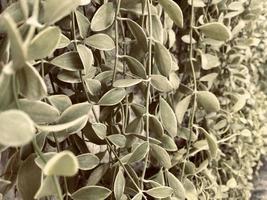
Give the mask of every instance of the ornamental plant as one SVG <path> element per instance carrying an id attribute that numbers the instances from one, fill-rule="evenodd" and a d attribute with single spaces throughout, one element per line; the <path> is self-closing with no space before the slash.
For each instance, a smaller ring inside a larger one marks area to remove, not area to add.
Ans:
<path id="1" fill-rule="evenodd" d="M 31 200 L 35 199 L 80 200 L 143 200 L 157 199 L 170 200 L 249 199 L 253 188 L 252 179 L 261 165 L 261 156 L 266 154 L 266 90 L 267 26 L 266 17 L 267 3 L 260 0 L 62 0 L 1 0 L 0 31 L 0 159 L 0 198 Z"/>

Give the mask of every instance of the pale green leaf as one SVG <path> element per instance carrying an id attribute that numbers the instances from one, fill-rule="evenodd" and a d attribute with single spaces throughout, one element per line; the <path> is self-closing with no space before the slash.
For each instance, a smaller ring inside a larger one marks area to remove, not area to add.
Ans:
<path id="1" fill-rule="evenodd" d="M 172 192 L 173 194 L 173 189 L 169 187 L 165 186 L 157 186 L 159 187 L 155 187 L 144 192 L 151 196 L 155 198 L 166 198 L 170 196 L 171 196 Z"/>
<path id="2" fill-rule="evenodd" d="M 197 100 L 200 105 L 203 106 L 204 109 L 208 112 L 216 112 L 220 110 L 220 104 L 216 96 L 212 93 L 208 91 L 198 91 L 196 95 L 197 95 Z"/>
<path id="3" fill-rule="evenodd" d="M 73 200 L 105 200 L 112 192 L 108 189 L 104 187 L 100 186 L 86 186 L 81 188 L 72 194 L 71 196 Z"/>
<path id="4" fill-rule="evenodd" d="M 74 71 L 82 70 L 83 69 L 83 65 L 80 58 L 78 53 L 74 51 L 70 52 L 67 52 L 59 56 L 54 58 L 50 63 L 58 67 L 65 69 L 65 70 Z"/>
<path id="5" fill-rule="evenodd" d="M 125 89 L 123 88 L 114 88 L 110 90 L 102 96 L 98 103 L 99 105 L 104 106 L 112 106 L 117 104 L 123 100 L 126 95 L 127 94 Z"/>
<path id="6" fill-rule="evenodd" d="M 96 49 L 100 50 L 107 51 L 111 50 L 115 48 L 115 44 L 112 38 L 106 34 L 100 33 L 96 34 L 95 34 L 91 36 L 90 36 L 84 40 L 85 44 Z"/>
<path id="7" fill-rule="evenodd" d="M 78 160 L 72 152 L 68 151 L 62 151 L 51 158 L 46 164 L 43 170 L 43 172 L 44 174 L 49 176 L 53 175 L 60 176 L 71 176 L 75 175 L 78 171 L 78 169 L 79 165 Z"/>
<path id="8" fill-rule="evenodd" d="M 98 157 L 91 153 L 87 153 L 79 155 L 77 157 L 79 165 L 79 169 L 84 170 L 90 170 L 94 168 L 98 165 L 100 161 Z"/>

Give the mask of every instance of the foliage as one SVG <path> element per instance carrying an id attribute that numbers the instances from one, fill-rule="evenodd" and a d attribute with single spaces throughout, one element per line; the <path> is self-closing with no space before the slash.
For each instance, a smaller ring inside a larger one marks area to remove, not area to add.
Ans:
<path id="1" fill-rule="evenodd" d="M 260 0 L 182 0 L 178 1 L 168 0 L 26 0 L 13 1 L 1 1 L 2 12 L 0 16 L 0 56 L 1 60 L 0 77 L 0 146 L 2 170 L 0 192 L 4 197 L 13 193 L 15 188 L 19 190 L 18 197 L 27 200 L 49 198 L 82 200 L 109 199 L 123 200 L 160 199 L 170 200 L 219 199 L 249 199 L 252 186 L 253 170 L 261 166 L 260 157 L 265 154 L 266 118 L 266 62 L 266 14 L 267 4 Z"/>

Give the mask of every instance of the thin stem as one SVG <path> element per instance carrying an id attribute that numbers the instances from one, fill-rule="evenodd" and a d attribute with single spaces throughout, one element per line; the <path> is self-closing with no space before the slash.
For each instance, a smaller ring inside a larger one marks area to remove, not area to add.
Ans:
<path id="1" fill-rule="evenodd" d="M 188 141 L 187 142 L 187 146 L 186 159 L 188 159 L 190 146 L 192 141 L 192 136 L 194 121 L 196 111 L 197 103 L 196 95 L 197 91 L 197 86 L 196 75 L 193 60 L 193 36 L 194 18 L 194 0 L 191 0 L 191 10 L 190 29 L 190 54 L 189 56 L 191 69 L 193 77 L 194 92 L 193 95 L 193 104 L 192 111 L 189 122 L 189 128 L 190 132 Z M 185 161 L 183 164 L 182 175 L 181 174 L 182 180 L 184 177 L 185 165 Z"/>
<path id="2" fill-rule="evenodd" d="M 115 81 L 116 77 L 116 73 L 118 65 L 119 53 L 119 35 L 118 20 L 120 9 L 121 0 L 117 0 L 116 14 L 115 19 L 115 60 L 113 73 L 112 84 Z"/>
<path id="3" fill-rule="evenodd" d="M 150 4 L 150 0 L 147 0 L 148 17 L 149 29 L 149 37 L 148 60 L 148 75 L 150 78 L 151 73 L 152 59 L 152 20 Z M 146 140 L 148 143 L 149 145 L 149 112 L 150 96 L 150 92 L 151 84 L 150 80 L 147 84 L 146 99 Z M 141 186 L 142 190 L 144 188 L 144 184 L 143 184 L 145 177 L 146 170 L 148 163 L 149 154 L 147 154 L 145 158 L 143 172 L 142 170 L 141 182 Z"/>

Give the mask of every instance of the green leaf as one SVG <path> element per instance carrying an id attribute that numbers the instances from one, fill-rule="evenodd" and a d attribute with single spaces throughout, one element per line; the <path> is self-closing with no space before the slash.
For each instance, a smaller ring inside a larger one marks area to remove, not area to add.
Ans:
<path id="1" fill-rule="evenodd" d="M 3 145 L 16 147 L 24 145 L 30 142 L 34 136 L 35 134 L 35 129 L 33 121 L 30 118 L 27 114 L 22 111 L 16 110 L 9 110 L 0 113 L 0 128 L 1 132 L 0 134 L 1 138 L 0 143 Z"/>
<path id="2" fill-rule="evenodd" d="M 142 79 L 119 79 L 121 80 L 117 80 L 113 83 L 113 87 L 121 88 L 130 87 L 138 84 L 143 81 L 142 80 Z"/>
<path id="3" fill-rule="evenodd" d="M 220 104 L 216 96 L 212 93 L 208 91 L 199 91 L 195 94 L 197 95 L 197 99 L 198 103 L 200 103 L 207 112 L 216 112 L 220 110 Z"/>
<path id="4" fill-rule="evenodd" d="M 125 89 L 123 88 L 114 88 L 110 90 L 102 96 L 98 103 L 99 105 L 104 106 L 112 106 L 117 104 L 123 100 L 126 95 L 127 94 Z"/>
<path id="5" fill-rule="evenodd" d="M 43 169 L 45 166 L 47 161 L 48 161 L 58 153 L 55 152 L 46 152 L 48 153 L 43 153 L 42 158 L 39 156 L 35 158 L 35 162 L 37 166 L 41 169 Z M 46 162 L 45 162 L 41 159 L 44 158 Z"/>
<path id="6" fill-rule="evenodd" d="M 86 77 L 85 82 L 89 93 L 94 96 L 97 95 L 101 92 L 101 82 L 99 80 L 87 78 Z"/>
<path id="7" fill-rule="evenodd" d="M 41 171 L 35 163 L 34 161 L 35 157 L 34 153 L 33 155 L 32 153 L 27 159 L 23 161 L 20 167 L 18 172 L 17 185 L 19 192 L 23 200 L 24 199 L 34 199 L 35 194 L 40 186 L 41 182 Z"/>
<path id="8" fill-rule="evenodd" d="M 141 47 L 144 52 L 146 52 L 148 48 L 148 44 L 146 34 L 142 27 L 134 21 L 129 19 L 127 19 L 127 24 L 129 27 L 131 32 L 137 41 L 137 42 Z"/>
<path id="9" fill-rule="evenodd" d="M 13 61 L 12 67 L 15 71 L 23 67 L 26 60 L 27 55 L 27 51 L 26 47 L 23 43 L 23 41 L 16 24 L 9 14 L 7 13 L 2 16 L 3 17 L 5 29 L 7 30 L 8 36 L 9 37 L 11 53 Z"/>
<path id="10" fill-rule="evenodd" d="M 62 132 L 60 131 L 70 134 L 74 133 L 82 129 L 86 124 L 88 120 L 88 116 L 86 115 L 84 115 L 72 121 L 68 122 L 66 122 L 54 125 L 39 125 L 38 128 L 39 130 L 47 132 Z"/>
<path id="11" fill-rule="evenodd" d="M 163 128 L 160 122 L 157 117 L 153 115 L 149 115 L 149 122 L 150 130 L 155 133 L 158 138 L 162 136 L 163 136 L 164 132 Z"/>
<path id="12" fill-rule="evenodd" d="M 53 95 L 48 97 L 49 103 L 58 109 L 61 113 L 65 111 L 66 109 L 72 105 L 72 103 L 69 97 L 65 95 Z"/>
<path id="13" fill-rule="evenodd" d="M 57 195 L 57 193 L 56 186 L 54 181 L 53 176 L 46 176 L 44 180 L 41 182 L 41 186 L 40 187 L 36 193 L 34 198 L 36 199 L 40 199 L 40 198 L 48 196 Z"/>
<path id="14" fill-rule="evenodd" d="M 44 14 L 43 21 L 47 24 L 53 24 L 58 21 L 60 20 L 69 14 L 79 6 L 80 2 L 81 1 L 75 0 L 56 0 L 58 1 L 52 0 L 46 0 L 44 3 Z"/>
<path id="15" fill-rule="evenodd" d="M 126 184 L 125 178 L 123 172 L 123 171 L 120 167 L 117 174 L 117 175 L 114 182 L 114 195 L 116 200 L 121 200 L 122 197 L 124 192 L 125 186 L 125 182 Z"/>
<path id="16" fill-rule="evenodd" d="M 172 166 L 170 157 L 166 150 L 159 146 L 155 144 L 150 144 L 151 150 L 151 154 L 160 164 L 162 166 L 168 169 Z"/>
<path id="17" fill-rule="evenodd" d="M 151 85 L 157 90 L 161 92 L 169 92 L 173 90 L 172 86 L 167 78 L 161 75 L 151 75 Z"/>
<path id="18" fill-rule="evenodd" d="M 96 49 L 100 50 L 107 51 L 111 50 L 115 48 L 115 44 L 112 38 L 106 34 L 100 33 L 96 34 L 95 34 L 89 37 L 84 40 L 85 44 Z"/>
<path id="19" fill-rule="evenodd" d="M 169 77 L 170 72 L 172 68 L 172 59 L 170 54 L 168 50 L 165 46 L 158 42 L 155 42 L 154 48 L 155 52 L 155 60 L 158 68 L 161 74 L 167 77 Z"/>
<path id="20" fill-rule="evenodd" d="M 80 6 L 84 6 L 90 4 L 91 2 L 91 0 L 80 0 Z"/>
<path id="21" fill-rule="evenodd" d="M 61 33 L 59 42 L 56 48 L 59 49 L 66 47 L 71 43 L 68 37 L 67 37 L 63 34 Z"/>
<path id="22" fill-rule="evenodd" d="M 183 28 L 183 14 L 178 4 L 176 3 L 172 0 L 159 0 L 159 2 L 163 8 L 164 10 L 169 16 L 178 27 Z"/>
<path id="23" fill-rule="evenodd" d="M 92 128 L 94 132 L 97 136 L 99 139 L 104 140 L 106 138 L 107 132 L 107 128 L 105 124 L 101 123 L 93 123 L 92 126 Z"/>
<path id="24" fill-rule="evenodd" d="M 54 175 L 59 176 L 71 176 L 75 175 L 78 171 L 78 169 L 79 165 L 78 160 L 72 152 L 68 151 L 63 151 L 59 153 L 58 153 L 49 160 L 46 164 L 43 170 L 43 173 L 48 176 Z"/>
<path id="25" fill-rule="evenodd" d="M 90 170 L 96 167 L 100 162 L 99 158 L 93 154 L 91 153 L 85 153 L 87 154 L 82 154 L 77 156 L 78 161 L 79 165 L 79 169 L 84 170 Z"/>
<path id="26" fill-rule="evenodd" d="M 159 187 L 155 187 L 144 192 L 151 196 L 155 198 L 166 198 L 170 196 L 171 196 L 172 192 L 173 194 L 173 189 L 169 187 L 165 186 L 157 186 Z"/>
<path id="27" fill-rule="evenodd" d="M 52 64 L 58 67 L 65 69 L 65 70 L 74 71 L 82 70 L 83 69 L 83 65 L 81 61 L 78 53 L 74 51 L 70 52 L 67 52 L 55 58 L 51 61 L 51 65 Z"/>
<path id="28" fill-rule="evenodd" d="M 63 82 L 68 83 L 81 83 L 82 81 L 80 77 L 80 75 L 78 71 L 69 71 L 62 69 L 57 75 L 57 79 L 58 79 Z"/>
<path id="29" fill-rule="evenodd" d="M 177 151 L 177 147 L 175 142 L 173 138 L 165 134 L 162 137 L 158 138 L 161 142 L 161 145 L 165 150 L 170 151 Z"/>
<path id="30" fill-rule="evenodd" d="M 20 99 L 19 101 L 20 109 L 29 115 L 34 122 L 38 124 L 43 124 L 50 123 L 54 122 L 59 119 L 60 114 L 58 110 L 52 106 L 44 102 L 40 101 L 35 101 L 24 99 Z"/>
<path id="31" fill-rule="evenodd" d="M 82 14 L 82 13 L 77 10 L 76 9 L 75 14 L 76 18 L 78 27 L 79 29 L 79 31 L 81 38 L 86 38 L 87 35 L 89 31 L 90 25 L 90 23 L 87 17 Z"/>
<path id="32" fill-rule="evenodd" d="M 30 100 L 40 100 L 47 96 L 47 89 L 46 85 L 44 81 L 37 70 L 29 63 L 26 63 L 26 64 L 22 69 L 18 71 L 16 75 L 19 85 L 19 91 L 21 94 L 23 96 L 29 99 Z"/>
<path id="33" fill-rule="evenodd" d="M 132 199 L 133 200 L 142 200 L 143 195 L 142 192 L 140 192 L 136 194 Z"/>
<path id="34" fill-rule="evenodd" d="M 192 200 L 198 200 L 198 195 L 195 187 L 193 183 L 187 178 L 185 178 L 183 182 L 183 186 L 184 186 L 186 192 L 185 193 L 186 198 Z"/>
<path id="35" fill-rule="evenodd" d="M 208 37 L 212 39 L 221 41 L 225 41 L 229 40 L 232 36 L 231 35 L 231 31 L 223 24 L 219 22 L 210 22 L 212 23 L 207 23 L 201 26 L 200 26 L 196 28 L 199 29 Z"/>
<path id="36" fill-rule="evenodd" d="M 71 196 L 73 199 L 74 200 L 104 200 L 113 192 L 108 189 L 104 187 L 100 186 L 86 186 L 81 188 L 72 194 Z"/>
<path id="37" fill-rule="evenodd" d="M 212 158 L 216 158 L 218 150 L 217 140 L 216 139 L 213 135 L 209 134 L 206 130 L 200 127 L 199 128 L 204 134 L 208 143 L 209 149 L 210 151 L 209 152 Z"/>
<path id="38" fill-rule="evenodd" d="M 61 36 L 61 32 L 59 28 L 57 27 L 47 27 L 35 36 L 30 43 L 28 50 L 28 59 L 32 60 L 44 58 L 52 54 L 58 45 L 60 41 Z"/>
<path id="39" fill-rule="evenodd" d="M 143 159 L 144 159 L 147 154 L 149 150 L 149 144 L 148 142 L 144 142 L 140 144 L 134 149 L 134 150 L 127 163 L 129 164 L 132 163 L 139 161 Z"/>
<path id="40" fill-rule="evenodd" d="M 161 22 L 160 16 L 154 15 L 152 15 L 152 23 L 153 33 L 152 31 L 153 38 L 154 40 L 162 44 L 163 44 L 164 40 L 164 31 L 163 26 Z"/>
<path id="41" fill-rule="evenodd" d="M 162 122 L 162 124 L 166 131 L 173 137 L 177 136 L 177 122 L 175 114 L 173 110 L 169 104 L 162 98 L 160 98 L 160 118 Z"/>
<path id="42" fill-rule="evenodd" d="M 126 141 L 126 137 L 124 135 L 120 134 L 112 134 L 114 135 L 110 135 L 107 137 L 109 141 L 111 141 L 117 148 L 121 148 L 125 147 Z"/>
<path id="43" fill-rule="evenodd" d="M 84 45 L 78 45 L 77 48 L 78 53 L 80 57 L 82 63 L 85 70 L 85 73 L 88 74 L 94 62 L 94 58 L 91 50 Z"/>
<path id="44" fill-rule="evenodd" d="M 123 60 L 125 60 L 129 69 L 131 72 L 133 74 L 144 79 L 146 79 L 146 72 L 144 66 L 136 59 L 130 56 L 124 55 L 123 58 Z"/>
<path id="45" fill-rule="evenodd" d="M 180 125 L 183 121 L 184 116 L 187 110 L 191 100 L 191 95 L 190 95 L 186 97 L 179 102 L 177 104 L 175 107 L 175 112 L 177 119 L 178 123 L 180 123 Z"/>
<path id="46" fill-rule="evenodd" d="M 115 10 L 114 6 L 112 2 L 107 2 L 109 3 L 104 3 L 96 12 L 93 17 L 91 21 L 91 30 L 96 32 L 105 30 L 110 27 L 113 23 L 115 18 Z"/>
<path id="47" fill-rule="evenodd" d="M 182 183 L 180 182 L 178 178 L 173 175 L 173 174 L 168 171 L 166 171 L 167 175 L 168 182 L 170 187 L 173 189 L 174 195 L 176 197 L 179 199 L 184 200 L 185 198 L 185 190 Z"/>

